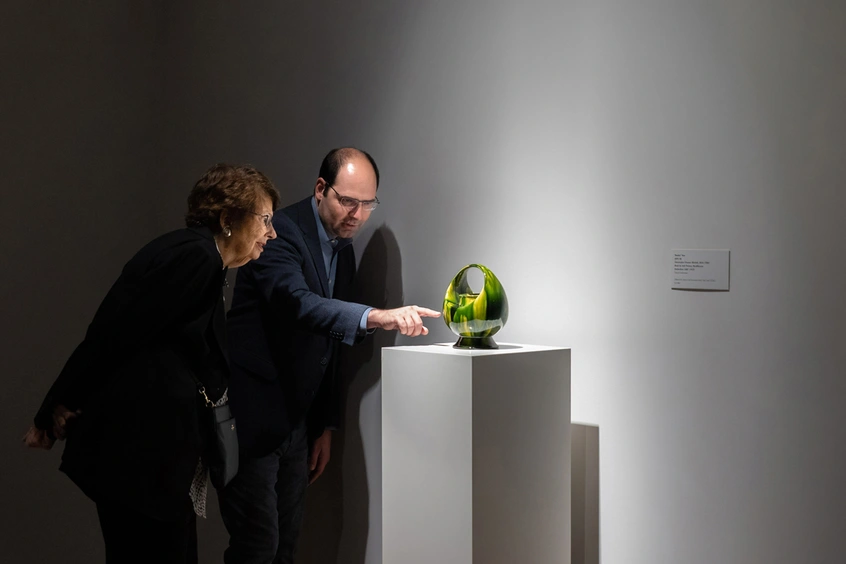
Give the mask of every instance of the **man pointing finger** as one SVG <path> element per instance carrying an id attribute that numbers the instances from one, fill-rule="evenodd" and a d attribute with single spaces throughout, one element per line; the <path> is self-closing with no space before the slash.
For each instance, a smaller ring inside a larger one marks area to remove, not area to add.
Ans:
<path id="1" fill-rule="evenodd" d="M 412 305 L 386 311 L 351 302 L 356 264 L 351 241 L 378 206 L 379 169 L 370 155 L 353 147 L 332 150 L 323 161 L 311 196 L 275 213 L 272 221 L 278 237 L 269 241 L 260 259 L 240 268 L 227 324 L 231 370 L 229 397 L 237 421 L 241 456 L 239 473 L 219 495 L 222 516 L 231 540 L 223 558 L 226 564 L 292 563 L 302 519 L 306 486 L 319 477 L 330 458 L 331 430 L 338 427 L 340 406 L 336 354 L 339 344 L 354 345 L 375 329 L 394 330 L 411 337 L 429 334 L 422 319 L 441 315 L 437 311 Z"/>

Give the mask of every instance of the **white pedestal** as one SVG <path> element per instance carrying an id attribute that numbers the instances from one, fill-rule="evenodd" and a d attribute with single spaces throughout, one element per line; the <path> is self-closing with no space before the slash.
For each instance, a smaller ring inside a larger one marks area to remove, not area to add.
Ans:
<path id="1" fill-rule="evenodd" d="M 382 349 L 382 379 L 383 563 L 388 564 L 549 564 L 570 562 L 570 349 L 500 344 L 500 349 L 491 351 L 453 349 L 451 345 L 392 347 Z"/>

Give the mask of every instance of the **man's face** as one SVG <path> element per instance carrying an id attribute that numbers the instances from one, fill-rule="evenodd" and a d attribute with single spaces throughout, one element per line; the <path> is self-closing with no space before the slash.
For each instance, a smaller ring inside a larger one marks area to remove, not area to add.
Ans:
<path id="1" fill-rule="evenodd" d="M 317 203 L 319 216 L 329 237 L 352 238 L 369 218 L 371 213 L 367 204 L 361 204 L 357 202 L 371 202 L 375 200 L 377 186 L 375 172 L 367 159 L 362 156 L 356 156 L 346 162 L 340 169 L 334 184 L 329 187 L 323 178 L 318 178 L 315 188 L 315 198 Z"/>

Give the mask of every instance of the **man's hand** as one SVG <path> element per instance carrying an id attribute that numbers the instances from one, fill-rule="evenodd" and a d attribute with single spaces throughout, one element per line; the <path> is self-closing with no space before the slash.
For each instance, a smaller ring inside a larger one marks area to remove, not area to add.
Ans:
<path id="1" fill-rule="evenodd" d="M 426 308 L 413 305 L 387 310 L 373 309 L 368 313 L 367 329 L 378 328 L 389 330 L 398 330 L 401 334 L 414 337 L 428 334 L 428 330 L 423 324 L 422 317 L 429 317 L 436 318 L 441 315 L 439 312 Z"/>
<path id="2" fill-rule="evenodd" d="M 330 459 L 331 439 L 331 431 L 327 429 L 320 437 L 316 439 L 313 445 L 309 459 L 309 485 L 313 483 L 323 472 Z"/>
<path id="3" fill-rule="evenodd" d="M 46 430 L 42 430 L 32 426 L 23 437 L 23 441 L 27 447 L 43 449 L 47 450 L 51 449 L 55 441 L 49 437 Z"/>
<path id="4" fill-rule="evenodd" d="M 81 414 L 81 410 L 73 411 L 68 410 L 64 405 L 57 405 L 53 412 L 53 433 L 57 440 L 64 440 L 67 435 L 68 425 L 77 417 Z"/>

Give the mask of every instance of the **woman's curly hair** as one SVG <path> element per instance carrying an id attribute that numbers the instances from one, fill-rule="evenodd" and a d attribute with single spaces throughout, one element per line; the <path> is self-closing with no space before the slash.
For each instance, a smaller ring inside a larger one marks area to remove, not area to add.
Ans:
<path id="1" fill-rule="evenodd" d="M 234 224 L 238 224 L 248 212 L 255 212 L 260 195 L 264 194 L 270 198 L 274 210 L 279 206 L 280 196 L 272 182 L 262 173 L 250 165 L 239 165 L 217 164 L 209 169 L 195 184 L 188 197 L 188 210 L 185 217 L 187 227 L 208 227 L 215 235 L 222 231 L 220 223 L 221 212 L 227 211 Z"/>

